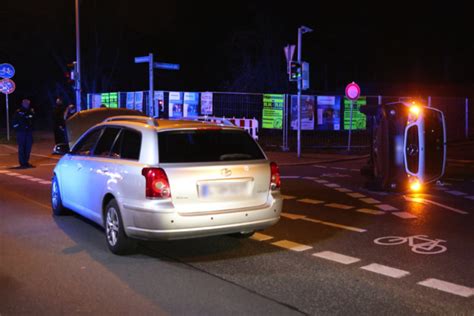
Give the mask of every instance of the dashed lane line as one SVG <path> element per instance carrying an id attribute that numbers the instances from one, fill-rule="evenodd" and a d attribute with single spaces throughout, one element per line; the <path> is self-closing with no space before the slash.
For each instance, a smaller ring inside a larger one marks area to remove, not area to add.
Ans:
<path id="1" fill-rule="evenodd" d="M 47 163 L 43 164 L 39 164 L 39 166 L 54 166 L 58 164 L 56 163 Z"/>
<path id="2" fill-rule="evenodd" d="M 318 177 L 305 176 L 304 178 L 303 176 L 303 179 L 310 180 L 317 180 L 320 178 Z"/>
<path id="3" fill-rule="evenodd" d="M 274 242 L 271 244 L 282 248 L 284 248 L 293 251 L 300 252 L 311 249 L 314 247 L 286 240 L 280 240 L 282 241 Z"/>
<path id="4" fill-rule="evenodd" d="M 302 220 L 320 224 L 337 228 L 343 229 L 360 233 L 366 232 L 368 230 L 355 227 L 344 225 L 334 223 L 305 217 L 301 218 L 300 219 Z"/>
<path id="5" fill-rule="evenodd" d="M 265 241 L 270 240 L 274 238 L 275 237 L 271 236 L 256 232 L 250 238 L 250 239 L 258 241 Z"/>
<path id="6" fill-rule="evenodd" d="M 404 199 L 408 201 L 424 204 L 430 204 L 435 205 L 448 210 L 464 215 L 469 214 L 468 212 L 452 207 L 446 205 L 430 200 L 423 198 L 404 196 Z"/>
<path id="7" fill-rule="evenodd" d="M 390 213 L 396 216 L 404 219 L 409 219 L 416 218 L 418 217 L 408 212 L 392 212 L 394 213 Z"/>
<path id="8" fill-rule="evenodd" d="M 368 265 L 361 267 L 361 269 L 375 273 L 394 278 L 401 278 L 405 276 L 411 274 L 407 271 L 406 271 L 375 263 L 373 263 Z"/>
<path id="9" fill-rule="evenodd" d="M 327 169 L 325 168 L 329 168 L 327 166 L 317 165 L 313 165 L 313 167 Z"/>
<path id="10" fill-rule="evenodd" d="M 472 200 L 474 200 L 474 196 L 464 196 L 464 198 Z"/>
<path id="11" fill-rule="evenodd" d="M 43 184 L 50 184 L 53 182 L 49 181 L 47 181 L 41 180 L 43 181 L 38 181 L 38 183 Z"/>
<path id="12" fill-rule="evenodd" d="M 329 184 L 324 184 L 325 186 L 331 188 L 335 188 L 340 187 L 340 185 L 333 183 L 327 183 Z"/>
<path id="13" fill-rule="evenodd" d="M 283 211 L 280 215 L 283 217 L 293 220 L 301 219 L 307 217 L 304 215 L 295 214 L 289 213 L 283 213 Z"/>
<path id="14" fill-rule="evenodd" d="M 353 193 L 345 193 L 349 196 L 353 198 L 366 198 L 366 196 L 360 193 L 356 192 L 351 192 Z"/>
<path id="15" fill-rule="evenodd" d="M 325 203 L 325 201 L 310 199 L 304 198 L 306 199 L 300 199 L 296 201 L 309 204 L 321 204 Z"/>
<path id="16" fill-rule="evenodd" d="M 346 188 L 340 187 L 342 188 L 335 188 L 336 191 L 344 193 L 349 193 L 354 191 L 351 190 Z"/>
<path id="17" fill-rule="evenodd" d="M 330 251 L 323 251 L 316 253 L 312 254 L 312 257 L 313 256 L 336 262 L 347 265 L 350 264 L 360 261 L 360 260 L 361 259 L 349 256 Z"/>
<path id="18" fill-rule="evenodd" d="M 399 209 L 397 208 L 387 204 L 376 204 L 378 205 L 373 205 L 376 207 L 384 211 L 396 211 Z"/>
<path id="19" fill-rule="evenodd" d="M 359 200 L 365 203 L 370 204 L 376 204 L 381 203 L 381 202 L 375 199 L 371 198 L 360 198 Z"/>
<path id="20" fill-rule="evenodd" d="M 449 190 L 451 191 L 446 191 L 444 192 L 455 196 L 460 196 L 467 195 L 466 193 L 459 191 L 453 190 Z"/>
<path id="21" fill-rule="evenodd" d="M 330 167 L 331 169 L 340 170 L 348 170 L 348 168 L 340 167 Z"/>
<path id="22" fill-rule="evenodd" d="M 33 176 L 26 175 L 23 175 L 19 176 L 16 177 L 23 179 L 27 179 L 34 178 Z"/>
<path id="23" fill-rule="evenodd" d="M 336 203 L 328 203 L 330 204 L 325 204 L 326 207 L 336 208 L 338 209 L 342 209 L 346 210 L 354 208 L 354 206 L 342 204 Z"/>
<path id="24" fill-rule="evenodd" d="M 279 178 L 284 179 L 298 179 L 301 177 L 299 176 L 282 176 Z"/>
<path id="25" fill-rule="evenodd" d="M 350 169 L 351 171 L 358 172 L 361 170 L 359 169 Z"/>
<path id="26" fill-rule="evenodd" d="M 281 196 L 282 198 L 287 200 L 291 199 L 295 199 L 296 197 L 297 196 L 285 195 L 282 194 Z"/>
<path id="27" fill-rule="evenodd" d="M 364 213 L 374 215 L 381 215 L 386 214 L 385 212 L 371 209 L 365 208 L 360 208 L 362 209 L 358 209 L 355 211 L 362 213 Z"/>
<path id="28" fill-rule="evenodd" d="M 474 295 L 474 289 L 472 288 L 467 287 L 448 282 L 432 278 L 422 281 L 417 283 L 417 284 L 442 291 L 456 295 L 468 298 Z"/>
<path id="29" fill-rule="evenodd" d="M 330 182 L 326 180 L 315 180 L 313 181 L 320 184 L 324 184 Z"/>
<path id="30" fill-rule="evenodd" d="M 51 181 L 42 179 L 27 175 L 21 174 L 14 172 L 0 172 L 0 174 L 8 175 L 9 176 L 13 176 L 21 179 L 39 183 L 40 184 L 51 184 Z"/>

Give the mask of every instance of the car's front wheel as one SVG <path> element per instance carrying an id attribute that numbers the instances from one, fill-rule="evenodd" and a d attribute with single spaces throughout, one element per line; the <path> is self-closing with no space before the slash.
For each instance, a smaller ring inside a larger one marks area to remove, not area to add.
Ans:
<path id="1" fill-rule="evenodd" d="M 56 175 L 54 175 L 52 180 L 51 189 L 51 201 L 52 211 L 55 216 L 58 216 L 65 215 L 67 212 L 65 208 L 62 203 L 61 194 L 58 181 Z"/>
<path id="2" fill-rule="evenodd" d="M 135 242 L 126 235 L 124 228 L 122 219 L 118 205 L 116 200 L 112 199 L 112 200 L 108 202 L 105 212 L 105 222 L 106 240 L 108 247 L 112 253 L 119 255 L 123 255 L 130 254 L 134 250 L 135 246 Z"/>

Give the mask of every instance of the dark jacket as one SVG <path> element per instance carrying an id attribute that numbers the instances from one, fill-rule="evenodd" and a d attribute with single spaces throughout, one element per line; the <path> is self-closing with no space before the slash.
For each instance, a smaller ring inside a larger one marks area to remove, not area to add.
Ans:
<path id="1" fill-rule="evenodd" d="M 13 117 L 12 124 L 13 128 L 18 132 L 30 132 L 33 130 L 33 126 L 35 113 L 33 109 L 31 108 L 27 109 L 21 106 L 15 113 Z"/>

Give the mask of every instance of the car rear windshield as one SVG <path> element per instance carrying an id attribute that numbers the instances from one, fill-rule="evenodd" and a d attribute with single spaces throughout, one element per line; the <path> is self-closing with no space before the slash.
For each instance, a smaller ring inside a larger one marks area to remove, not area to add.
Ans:
<path id="1" fill-rule="evenodd" d="M 160 132 L 158 133 L 159 163 L 181 163 L 204 162 L 231 161 L 246 160 L 257 160 L 265 158 L 260 148 L 247 132 L 238 130 L 212 129 L 204 129 L 200 130 L 183 130 Z"/>
<path id="2" fill-rule="evenodd" d="M 425 114 L 425 171 L 427 179 L 432 179 L 440 176 L 444 165 L 444 145 L 445 141 L 444 136 L 444 130 L 443 119 L 441 113 L 433 110 L 428 110 Z"/>

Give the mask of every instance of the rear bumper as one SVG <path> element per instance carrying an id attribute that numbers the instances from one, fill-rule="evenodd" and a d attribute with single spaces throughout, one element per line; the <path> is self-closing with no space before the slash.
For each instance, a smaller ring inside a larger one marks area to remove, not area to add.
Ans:
<path id="1" fill-rule="evenodd" d="M 242 232 L 248 232 L 262 230 L 278 222 L 282 208 L 282 199 L 272 197 L 271 202 L 255 209 L 249 208 L 242 211 L 227 212 L 213 212 L 209 214 L 191 215 L 183 215 L 176 212 L 163 212 L 138 208 L 128 205 L 123 205 L 122 209 L 127 220 L 125 220 L 125 230 L 128 236 L 139 239 L 164 240 L 193 238 Z"/>

